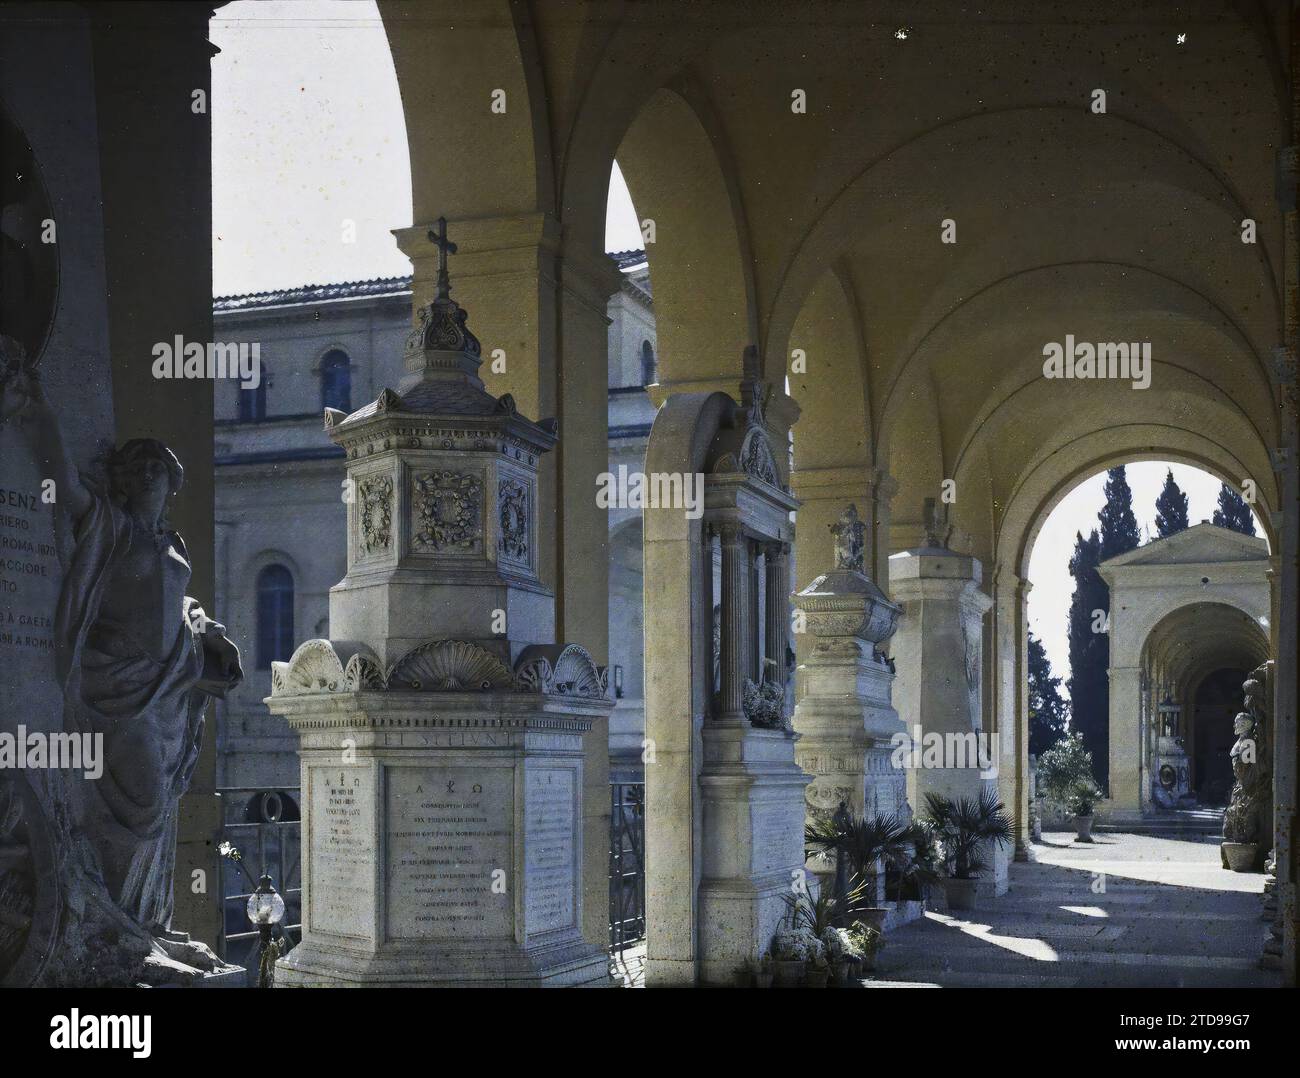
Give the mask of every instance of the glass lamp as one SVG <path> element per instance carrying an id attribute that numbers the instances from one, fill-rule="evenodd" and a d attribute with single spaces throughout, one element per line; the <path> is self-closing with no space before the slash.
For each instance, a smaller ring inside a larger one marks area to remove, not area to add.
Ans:
<path id="1" fill-rule="evenodd" d="M 251 923 L 258 926 L 274 926 L 282 921 L 285 911 L 285 903 L 274 887 L 272 877 L 264 874 L 260 878 L 257 888 L 249 897 L 246 908 L 247 917 Z"/>

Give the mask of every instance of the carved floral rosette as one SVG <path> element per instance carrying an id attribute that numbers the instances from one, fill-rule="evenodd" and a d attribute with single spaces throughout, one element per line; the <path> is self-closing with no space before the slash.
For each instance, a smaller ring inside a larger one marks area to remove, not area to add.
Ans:
<path id="1" fill-rule="evenodd" d="M 316 639 L 304 642 L 287 662 L 272 662 L 272 697 L 361 692 L 527 692 L 598 699 L 608 698 L 608 669 L 596 664 L 580 645 L 533 645 L 522 652 L 513 670 L 495 654 L 472 642 L 451 639 L 431 640 L 410 649 L 385 670 L 371 651 L 359 644 Z"/>
<path id="2" fill-rule="evenodd" d="M 413 476 L 412 505 L 414 515 L 412 545 L 415 550 L 440 552 L 450 550 L 469 552 L 477 550 L 480 544 L 482 504 L 482 478 L 472 473 L 441 469 Z"/>

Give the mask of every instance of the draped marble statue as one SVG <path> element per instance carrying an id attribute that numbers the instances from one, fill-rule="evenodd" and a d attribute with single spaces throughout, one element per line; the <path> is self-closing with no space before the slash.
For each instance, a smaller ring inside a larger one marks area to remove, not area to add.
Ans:
<path id="1" fill-rule="evenodd" d="M 166 506 L 183 482 L 182 465 L 160 441 L 136 438 L 109 452 L 99 477 L 81 476 L 67 457 L 57 419 L 45 399 L 34 366 L 6 370 L 3 414 L 20 425 L 52 492 L 63 582 L 54 621 L 57 676 L 63 699 L 62 731 L 99 741 L 103 773 L 94 778 L 73 773 L 37 776 L 42 795 L 26 798 L 26 815 L 44 812 L 49 820 L 20 822 L 20 793 L 9 787 L 0 814 L 23 833 L 22 846 L 31 851 L 43 832 L 56 868 L 53 878 L 33 880 L 48 908 L 51 888 L 58 893 L 55 937 L 23 966 L 37 983 L 133 983 L 181 963 L 211 972 L 217 964 L 206 948 L 170 931 L 179 799 L 188 787 L 199 757 L 208 698 L 223 696 L 243 679 L 237 648 L 186 592 L 192 570 L 181 537 L 167 525 Z M 26 918 L 34 931 L 36 910 L 11 915 L 12 928 Z M 0 891 L 1 909 L 13 887 Z"/>
<path id="2" fill-rule="evenodd" d="M 1270 697 L 1270 663 L 1265 663 L 1253 670 L 1243 685 L 1244 707 L 1234 718 L 1235 741 L 1230 752 L 1234 781 L 1229 803 L 1225 811 L 1221 852 L 1224 867 L 1239 871 L 1260 871 L 1272 844 L 1272 763 L 1268 748 L 1268 704 Z"/>

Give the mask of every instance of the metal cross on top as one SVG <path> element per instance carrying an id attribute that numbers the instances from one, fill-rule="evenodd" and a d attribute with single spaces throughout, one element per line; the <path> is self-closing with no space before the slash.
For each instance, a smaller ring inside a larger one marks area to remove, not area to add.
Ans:
<path id="1" fill-rule="evenodd" d="M 428 233 L 429 240 L 439 248 L 438 265 L 437 296 L 441 299 L 449 299 L 449 283 L 447 255 L 457 253 L 457 245 L 447 239 L 446 230 L 447 222 L 444 216 L 437 219 L 437 230 L 430 229 Z"/>

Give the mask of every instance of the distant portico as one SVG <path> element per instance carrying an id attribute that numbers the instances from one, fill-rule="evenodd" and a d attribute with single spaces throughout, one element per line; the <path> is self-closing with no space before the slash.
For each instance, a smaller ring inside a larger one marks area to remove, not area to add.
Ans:
<path id="1" fill-rule="evenodd" d="M 1246 673 L 1271 657 L 1270 562 L 1267 541 L 1206 522 L 1102 562 L 1098 571 L 1110 589 L 1109 808 L 1113 814 L 1152 813 L 1165 809 L 1225 803 L 1232 780 L 1227 756 L 1233 740 L 1232 717 Z"/>

